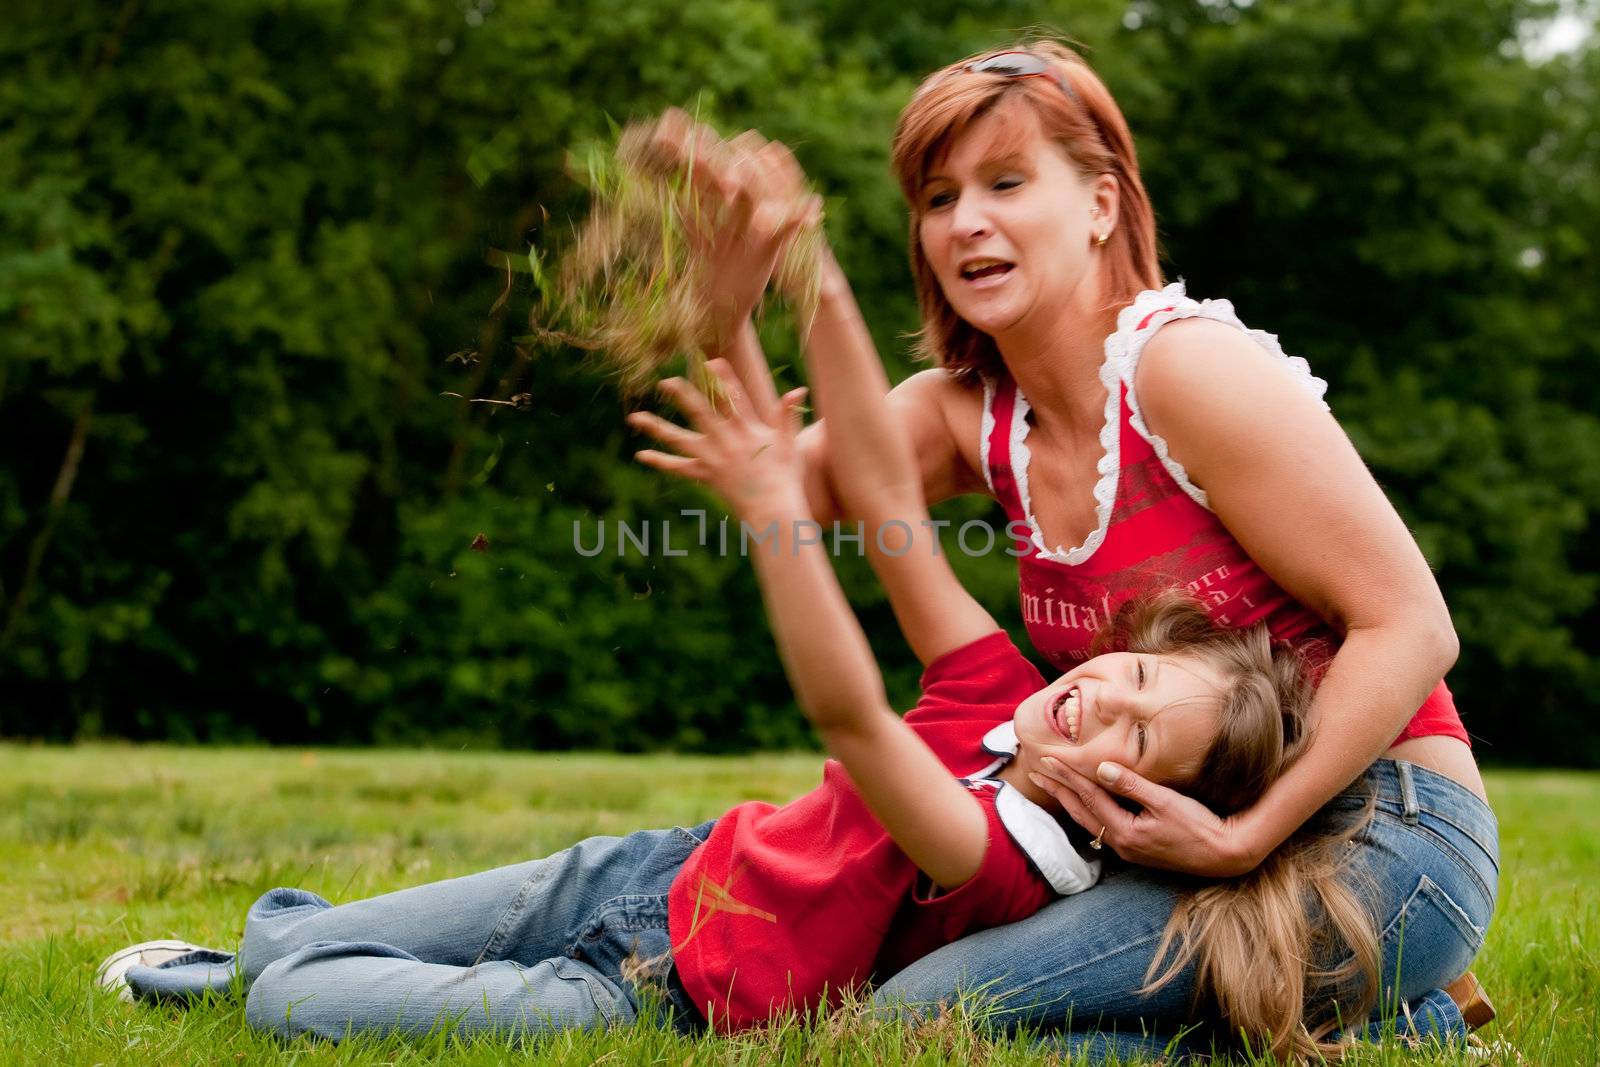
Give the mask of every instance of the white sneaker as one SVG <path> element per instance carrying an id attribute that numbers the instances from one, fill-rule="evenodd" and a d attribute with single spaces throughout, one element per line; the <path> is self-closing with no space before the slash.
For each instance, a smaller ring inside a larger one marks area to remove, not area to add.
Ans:
<path id="1" fill-rule="evenodd" d="M 174 939 L 148 941 L 128 946 L 113 953 L 100 964 L 95 975 L 95 983 L 97 987 L 116 993 L 122 1001 L 132 1003 L 135 999 L 124 975 L 132 966 L 158 966 L 187 953 L 199 950 L 201 946 Z"/>
<path id="2" fill-rule="evenodd" d="M 1467 1063 L 1483 1064 L 1487 1067 L 1525 1067 L 1527 1061 L 1516 1047 L 1508 1040 L 1500 1039 L 1487 1042 L 1474 1033 L 1468 1035 L 1465 1056 Z"/>

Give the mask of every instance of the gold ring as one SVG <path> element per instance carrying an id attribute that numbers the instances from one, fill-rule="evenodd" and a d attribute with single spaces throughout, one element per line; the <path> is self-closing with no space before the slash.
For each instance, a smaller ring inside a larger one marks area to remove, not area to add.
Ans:
<path id="1" fill-rule="evenodd" d="M 1101 850 L 1103 846 L 1103 840 L 1107 827 L 1103 824 L 1102 829 L 1096 837 L 1089 842 L 1089 846 L 1095 850 Z"/>

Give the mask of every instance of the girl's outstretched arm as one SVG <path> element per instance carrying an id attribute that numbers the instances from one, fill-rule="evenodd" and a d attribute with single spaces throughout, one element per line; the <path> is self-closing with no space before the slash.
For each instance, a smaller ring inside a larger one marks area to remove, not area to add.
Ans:
<path id="1" fill-rule="evenodd" d="M 628 421 L 681 454 L 646 449 L 637 455 L 642 463 L 714 487 L 743 526 L 763 536 L 750 549 L 777 647 L 801 708 L 817 728 L 830 752 L 842 763 L 875 816 L 899 846 L 937 886 L 956 888 L 979 871 L 987 845 L 987 822 L 977 801 L 953 776 L 921 738 L 890 707 L 869 644 L 843 594 L 807 505 L 796 437 L 800 390 L 780 399 L 777 423 L 762 420 L 724 360 L 710 364 L 726 393 L 725 411 L 718 410 L 679 378 L 662 387 L 690 419 L 690 430 L 647 413 L 635 412 Z"/>
<path id="2" fill-rule="evenodd" d="M 911 437 L 889 404 L 887 377 L 843 272 L 830 254 L 825 257 L 821 304 L 804 337 L 805 358 L 818 410 L 829 420 L 827 460 L 830 484 L 844 512 L 862 521 L 865 545 L 873 566 L 888 595 L 904 636 L 924 665 L 999 628 L 991 615 L 968 593 L 950 567 L 928 513 L 924 489 L 924 472 L 914 453 Z"/>

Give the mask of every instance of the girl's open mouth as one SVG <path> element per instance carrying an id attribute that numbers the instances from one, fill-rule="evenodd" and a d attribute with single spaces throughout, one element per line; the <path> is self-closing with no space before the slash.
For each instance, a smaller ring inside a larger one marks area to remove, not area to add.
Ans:
<path id="1" fill-rule="evenodd" d="M 1077 686 L 1073 686 L 1064 690 L 1055 697 L 1050 704 L 1049 713 L 1052 722 L 1058 732 L 1072 744 L 1079 744 L 1081 720 L 1081 695 Z"/>

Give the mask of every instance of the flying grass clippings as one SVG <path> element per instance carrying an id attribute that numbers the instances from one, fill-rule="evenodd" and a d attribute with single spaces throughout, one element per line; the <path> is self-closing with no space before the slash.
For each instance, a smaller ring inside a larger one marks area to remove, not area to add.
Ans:
<path id="1" fill-rule="evenodd" d="M 591 209 L 547 285 L 537 251 L 530 253 L 529 268 L 544 297 L 533 315 L 533 334 L 593 352 L 596 361 L 614 375 L 625 397 L 638 398 L 669 373 L 682 373 L 706 395 L 715 397 L 721 390 L 705 368 L 706 353 L 719 345 L 703 265 L 695 254 L 692 234 L 714 230 L 723 218 L 707 216 L 690 179 L 694 158 L 684 168 L 654 146 L 655 123 L 632 123 L 622 131 L 610 156 L 598 148 L 575 156 L 572 170 L 591 191 Z M 775 270 L 775 281 L 803 325 L 810 322 L 819 301 L 824 240 L 819 219 L 805 224 L 788 244 Z"/>

